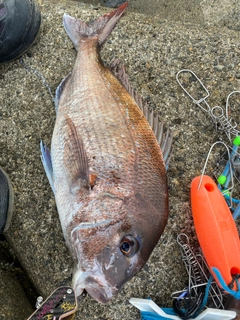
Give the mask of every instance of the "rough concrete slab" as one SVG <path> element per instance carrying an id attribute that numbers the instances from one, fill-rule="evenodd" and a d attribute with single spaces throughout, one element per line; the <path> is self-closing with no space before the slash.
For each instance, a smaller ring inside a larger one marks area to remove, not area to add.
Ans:
<path id="1" fill-rule="evenodd" d="M 203 23 L 204 19 L 203 12 L 199 1 L 193 0 L 165 1 L 167 0 L 148 0 L 147 2 L 143 0 L 129 0 L 129 11 L 133 12 L 140 13 L 152 16 L 158 16 L 158 18 L 162 20 L 175 21 L 182 21 L 196 23 Z M 111 4 L 112 0 L 105 1 L 105 0 L 100 1 L 98 0 L 84 0 L 85 3 L 90 3 L 96 6 L 100 4 L 104 5 L 107 1 L 107 3 Z"/>
<path id="2" fill-rule="evenodd" d="M 143 14 L 130 9 L 120 22 L 107 42 L 102 52 L 102 57 L 106 64 L 114 57 L 120 57 L 124 62 L 133 85 L 170 126 L 174 133 L 174 155 L 169 169 L 170 213 L 167 228 L 147 264 L 141 272 L 123 288 L 122 292 L 106 306 L 101 306 L 87 296 L 81 302 L 76 319 L 139 319 L 138 311 L 127 302 L 130 297 L 150 297 L 161 306 L 171 306 L 171 292 L 184 288 L 187 277 L 176 244 L 176 235 L 183 230 L 193 231 L 189 215 L 189 188 L 192 177 L 200 174 L 210 145 L 218 139 L 209 118 L 187 98 L 176 82 L 176 73 L 183 68 L 191 69 L 201 78 L 211 93 L 209 100 L 210 106 L 219 105 L 224 106 L 228 94 L 234 90 L 240 90 L 239 36 L 238 5 L 230 6 L 226 3 L 224 14 L 220 20 L 210 18 L 210 9 L 218 6 L 216 1 L 201 1 L 199 11 L 199 20 L 191 21 L 174 20 L 171 12 L 163 16 Z M 0 93 L 1 97 L 0 120 L 0 164 L 8 173 L 13 183 L 15 194 L 15 211 L 11 227 L 5 236 L 40 294 L 45 297 L 58 286 L 71 281 L 72 261 L 64 242 L 56 209 L 54 198 L 43 169 L 40 159 L 39 143 L 42 138 L 49 146 L 55 119 L 55 110 L 50 94 L 38 74 L 43 74 L 53 93 L 63 77 L 71 71 L 76 55 L 75 51 L 62 26 L 62 16 L 65 12 L 84 20 L 93 19 L 109 11 L 109 9 L 76 1 L 72 2 L 68 1 L 44 1 L 41 7 L 43 22 L 39 40 L 22 59 L 0 67 Z M 207 168 L 209 173 L 216 167 L 215 156 Z M 168 7 L 178 11 L 175 2 L 168 1 Z M 237 117 L 236 109 L 231 108 L 232 116 Z M 239 109 L 239 99 L 234 105 Z M 218 157 L 219 149 L 213 154 Z M 232 17 L 231 12 L 237 13 Z M 183 11 L 180 16 L 185 16 Z"/>
<path id="3" fill-rule="evenodd" d="M 0 307 L 1 305 L 0 318 L 2 320 L 7 320 L 26 319 L 34 310 L 30 303 L 28 299 L 25 291 L 21 283 L 23 279 L 19 280 L 22 275 L 20 268 L 16 264 L 9 252 L 8 247 L 4 241 L 0 241 Z"/>
<path id="4" fill-rule="evenodd" d="M 240 9 L 238 0 L 228 1 L 230 0 L 203 0 L 199 1 L 195 0 L 180 0 L 176 1 L 160 0 L 148 0 L 147 2 L 144 0 L 129 0 L 129 11 L 153 16 L 157 16 L 160 20 L 165 21 L 181 22 L 193 24 L 200 24 L 215 25 L 219 27 L 226 26 L 231 29 L 239 30 L 240 20 L 239 21 L 240 13 Z M 120 3 L 120 0 L 75 0 L 73 1 L 89 4 L 96 8 L 107 3 L 109 4 L 114 3 Z"/>

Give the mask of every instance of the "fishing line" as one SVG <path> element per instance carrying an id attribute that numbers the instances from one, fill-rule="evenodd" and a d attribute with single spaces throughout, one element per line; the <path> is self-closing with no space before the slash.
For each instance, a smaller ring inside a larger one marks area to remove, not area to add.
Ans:
<path id="1" fill-rule="evenodd" d="M 40 78 L 43 84 L 47 89 L 50 95 L 53 102 L 53 103 L 55 102 L 55 98 L 53 94 L 52 93 L 50 86 L 43 75 L 37 70 L 30 67 L 26 65 L 24 61 L 23 62 L 23 58 L 22 57 L 19 61 L 22 66 L 29 72 L 34 74 L 39 78 Z"/>

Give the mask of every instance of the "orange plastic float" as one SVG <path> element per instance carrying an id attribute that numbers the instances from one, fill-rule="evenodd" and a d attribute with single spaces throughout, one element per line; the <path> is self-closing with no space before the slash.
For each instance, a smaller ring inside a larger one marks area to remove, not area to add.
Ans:
<path id="1" fill-rule="evenodd" d="M 204 174 L 200 187 L 198 186 L 201 179 L 201 176 L 194 178 L 191 185 L 191 201 L 192 211 L 196 232 L 204 256 L 214 278 L 220 287 L 224 287 L 220 283 L 218 278 L 212 268 L 217 268 L 221 275 L 227 286 L 232 282 L 234 276 L 240 274 L 240 245 L 238 232 L 234 220 L 226 202 L 221 192 L 214 181 L 208 176 Z M 235 281 L 232 290 L 237 290 L 236 282 Z"/>

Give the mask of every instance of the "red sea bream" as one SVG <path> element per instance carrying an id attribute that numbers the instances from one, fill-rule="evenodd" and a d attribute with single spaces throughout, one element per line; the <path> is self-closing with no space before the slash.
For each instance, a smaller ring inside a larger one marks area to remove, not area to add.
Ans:
<path id="1" fill-rule="evenodd" d="M 51 152 L 41 143 L 42 160 L 55 197 L 64 237 L 75 262 L 75 268 L 73 278 L 73 287 L 78 296 L 85 289 L 95 300 L 106 304 L 120 289 L 131 278 L 143 267 L 157 243 L 166 225 L 168 214 L 168 190 L 164 154 L 167 160 L 171 141 L 170 135 L 163 143 L 162 132 L 163 127 L 143 103 L 141 99 L 130 86 L 123 66 L 116 60 L 107 69 L 101 60 L 99 50 L 126 9 L 127 2 L 117 9 L 89 24 L 64 14 L 64 27 L 78 52 L 72 72 L 63 79 L 56 92 L 56 121 L 52 138 Z M 159 143 L 165 145 L 163 154 Z"/>

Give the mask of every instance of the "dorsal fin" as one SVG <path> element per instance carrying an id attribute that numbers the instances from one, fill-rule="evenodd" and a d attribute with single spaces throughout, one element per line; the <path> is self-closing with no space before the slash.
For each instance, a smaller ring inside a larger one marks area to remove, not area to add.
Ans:
<path id="1" fill-rule="evenodd" d="M 164 123 L 160 121 L 158 113 L 154 113 L 150 108 L 147 102 L 144 102 L 140 94 L 137 93 L 131 85 L 123 63 L 120 59 L 113 59 L 110 63 L 109 67 L 111 71 L 126 89 L 133 98 L 149 123 L 161 148 L 163 155 L 166 167 L 168 167 L 172 150 L 172 141 L 173 137 L 170 131 L 169 126 L 164 134 Z"/>

